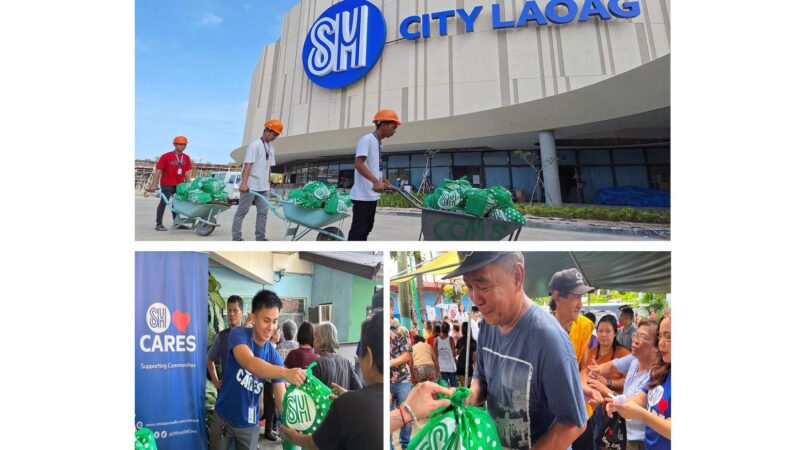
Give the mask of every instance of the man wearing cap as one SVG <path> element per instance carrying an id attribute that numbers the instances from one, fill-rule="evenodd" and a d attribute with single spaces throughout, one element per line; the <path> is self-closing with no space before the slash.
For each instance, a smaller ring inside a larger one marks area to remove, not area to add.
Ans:
<path id="1" fill-rule="evenodd" d="M 358 142 L 356 148 L 354 183 L 348 195 L 353 203 L 353 217 L 351 227 L 348 236 L 348 241 L 366 241 L 373 227 L 377 204 L 385 185 L 389 185 L 388 180 L 383 177 L 381 166 L 382 139 L 392 137 L 401 123 L 395 111 L 387 109 L 382 109 L 375 115 L 373 122 L 376 127 L 375 131 L 364 135 Z"/>
<path id="2" fill-rule="evenodd" d="M 271 167 L 275 165 L 274 148 L 271 143 L 278 137 L 283 130 L 283 125 L 278 119 L 270 119 L 264 123 L 264 130 L 261 137 L 252 141 L 246 148 L 242 168 L 242 181 L 239 187 L 240 195 L 239 203 L 234 218 L 232 226 L 232 241 L 242 241 L 242 223 L 249 210 L 251 205 L 255 203 L 257 210 L 255 233 L 256 241 L 266 241 L 266 225 L 269 208 L 267 204 L 252 193 L 256 192 L 266 198 L 270 187 L 269 180 Z"/>
<path id="3" fill-rule="evenodd" d="M 594 327 L 593 322 L 581 314 L 582 302 L 582 296 L 596 290 L 587 284 L 581 272 L 574 268 L 558 271 L 552 277 L 549 284 L 549 291 L 551 296 L 550 309 L 556 319 L 569 336 L 571 340 L 580 372 L 581 383 L 585 398 L 589 399 L 586 406 L 589 419 L 586 430 L 572 445 L 573 450 L 590 450 L 594 449 L 593 436 L 593 427 L 594 423 L 592 406 L 603 401 L 602 395 L 587 384 L 588 379 L 587 368 L 589 364 L 589 349 Z"/>
<path id="4" fill-rule="evenodd" d="M 150 192 L 154 192 L 160 180 L 160 190 L 164 194 L 157 208 L 156 226 L 154 230 L 161 231 L 166 231 L 167 229 L 163 224 L 163 215 L 167 204 L 164 199 L 165 196 L 168 201 L 175 194 L 177 185 L 181 183 L 192 181 L 189 172 L 192 168 L 190 158 L 184 154 L 185 149 L 188 143 L 188 139 L 183 136 L 178 136 L 173 139 L 174 150 L 161 155 L 156 165 L 156 168 L 151 183 L 146 191 Z M 181 228 L 189 228 L 182 224 Z M 173 220 L 176 215 L 173 211 Z"/>
<path id="5" fill-rule="evenodd" d="M 579 373 L 574 351 L 568 337 L 554 317 L 532 303 L 523 289 L 525 275 L 524 258 L 520 252 L 459 252 L 460 266 L 443 278 L 450 278 L 462 275 L 472 301 L 482 314 L 484 323 L 479 334 L 475 369 L 468 402 L 474 405 L 487 404 L 487 410 L 495 421 L 503 449 L 566 449 L 584 431 L 588 416 L 584 404 Z"/>

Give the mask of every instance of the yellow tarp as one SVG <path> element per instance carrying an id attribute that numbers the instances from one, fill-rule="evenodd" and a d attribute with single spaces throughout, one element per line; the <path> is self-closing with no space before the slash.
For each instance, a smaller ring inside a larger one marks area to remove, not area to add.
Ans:
<path id="1" fill-rule="evenodd" d="M 456 252 L 447 252 L 420 266 L 414 269 L 412 272 L 399 274 L 392 278 L 391 281 L 396 283 L 408 281 L 418 275 L 422 274 L 439 275 L 448 273 L 456 269 L 454 268 L 459 265 L 459 260 Z"/>

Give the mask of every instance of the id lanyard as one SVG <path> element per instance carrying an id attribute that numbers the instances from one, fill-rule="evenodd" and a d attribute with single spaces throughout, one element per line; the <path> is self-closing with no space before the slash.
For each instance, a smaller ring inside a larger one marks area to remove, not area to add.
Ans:
<path id="1" fill-rule="evenodd" d="M 254 390 L 250 390 L 250 403 L 248 407 L 248 423 L 253 424 L 257 423 L 258 417 L 257 418 L 258 406 L 258 396 L 254 392 Z M 262 360 L 266 361 L 267 355 L 267 350 L 266 346 L 270 344 L 268 340 L 264 345 L 263 350 L 263 355 Z M 254 357 L 255 355 L 255 346 L 254 339 L 255 338 L 251 337 L 251 347 Z M 255 375 L 253 375 L 254 383 L 254 388 L 260 382 L 259 378 Z"/>
<path id="2" fill-rule="evenodd" d="M 378 132 L 373 132 L 373 133 L 379 145 L 378 164 L 379 162 L 379 172 L 381 175 L 381 177 L 383 177 L 382 170 L 382 144 L 376 133 Z"/>
<path id="3" fill-rule="evenodd" d="M 177 160 L 179 168 L 178 166 L 177 174 L 180 175 L 182 174 L 183 154 L 178 154 L 178 152 L 175 152 L 176 162 Z"/>

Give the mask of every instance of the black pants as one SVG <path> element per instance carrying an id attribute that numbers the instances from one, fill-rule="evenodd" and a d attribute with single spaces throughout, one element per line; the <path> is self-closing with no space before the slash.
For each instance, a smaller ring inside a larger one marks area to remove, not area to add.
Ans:
<path id="1" fill-rule="evenodd" d="M 156 221 L 157 225 L 162 225 L 162 222 L 165 209 L 167 205 L 162 196 L 160 203 L 157 208 L 157 214 Z M 168 200 L 175 194 L 176 190 L 176 186 L 167 186 L 161 185 L 160 187 L 161 191 Z M 173 211 L 172 215 L 174 220 L 176 215 Z"/>
<path id="2" fill-rule="evenodd" d="M 262 417 L 265 422 L 265 436 L 271 432 L 276 411 L 276 407 L 273 395 L 273 384 L 266 382 L 264 386 L 263 394 L 264 406 L 262 413 Z"/>
<path id="3" fill-rule="evenodd" d="M 350 230 L 348 236 L 348 241 L 366 241 L 369 234 L 373 228 L 377 204 L 377 201 L 362 201 L 352 200 L 353 204 L 353 218 Z"/>

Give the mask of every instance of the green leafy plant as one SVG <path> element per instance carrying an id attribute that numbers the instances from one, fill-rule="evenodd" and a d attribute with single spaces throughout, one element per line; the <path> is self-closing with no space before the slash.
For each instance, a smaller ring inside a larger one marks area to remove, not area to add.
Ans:
<path id="1" fill-rule="evenodd" d="M 208 277 L 208 334 L 207 347 L 210 347 L 216 336 L 225 326 L 223 312 L 226 307 L 226 302 L 219 292 L 221 285 L 209 272 Z M 207 377 L 206 381 L 205 402 L 207 432 L 208 432 L 213 414 L 217 396 L 217 389 Z M 219 373 L 221 367 L 217 367 L 219 379 L 222 379 L 222 373 Z"/>

